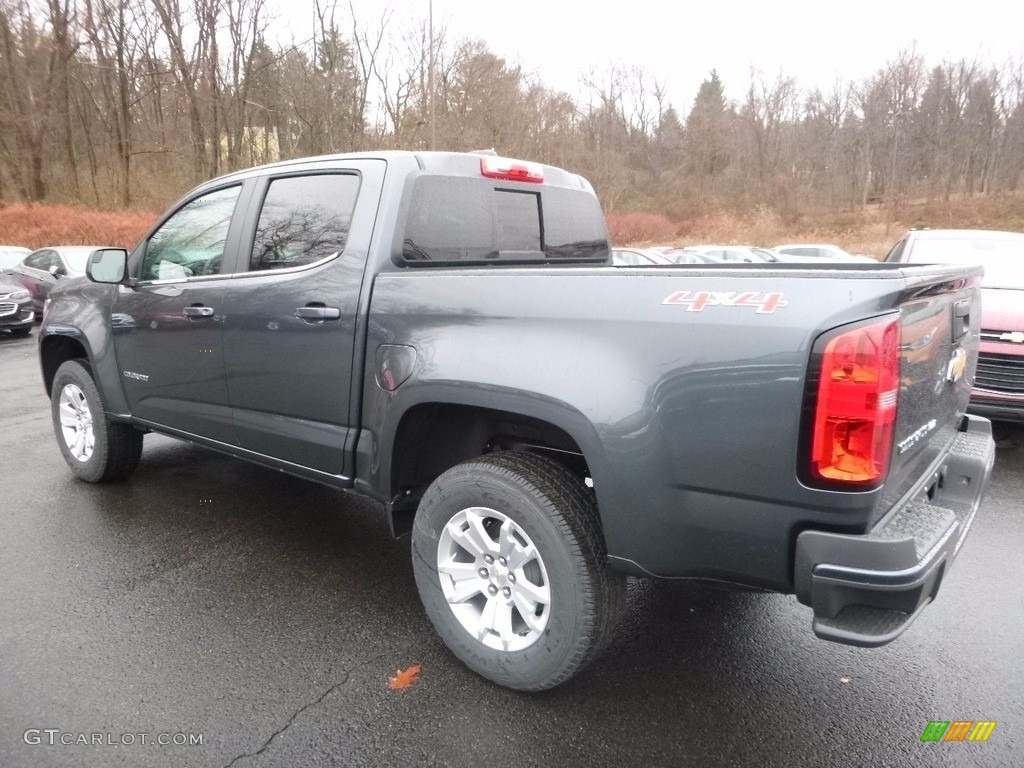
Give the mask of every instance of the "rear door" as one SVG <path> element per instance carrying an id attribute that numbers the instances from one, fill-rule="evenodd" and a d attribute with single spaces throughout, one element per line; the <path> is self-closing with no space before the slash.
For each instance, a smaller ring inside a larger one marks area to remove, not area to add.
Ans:
<path id="1" fill-rule="evenodd" d="M 225 303 L 225 361 L 229 395 L 239 446 L 270 457 L 339 476 L 352 476 L 346 448 L 356 424 L 350 415 L 359 296 L 386 164 L 383 160 L 362 159 L 317 165 L 317 170 L 284 170 L 261 177 L 246 225 L 244 271 L 231 281 Z"/>

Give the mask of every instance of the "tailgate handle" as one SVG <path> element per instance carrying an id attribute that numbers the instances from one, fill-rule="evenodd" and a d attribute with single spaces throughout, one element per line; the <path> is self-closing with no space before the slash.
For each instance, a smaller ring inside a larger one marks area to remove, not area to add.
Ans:
<path id="1" fill-rule="evenodd" d="M 954 319 L 952 331 L 954 342 L 958 341 L 966 335 L 970 326 L 970 301 L 966 300 L 959 300 L 953 306 L 953 311 Z"/>

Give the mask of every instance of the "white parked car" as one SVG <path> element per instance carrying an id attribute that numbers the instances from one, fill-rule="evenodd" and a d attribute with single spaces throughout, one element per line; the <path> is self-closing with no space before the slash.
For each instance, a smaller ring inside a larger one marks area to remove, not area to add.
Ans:
<path id="1" fill-rule="evenodd" d="M 613 266 L 643 266 L 672 264 L 674 262 L 667 258 L 658 250 L 641 248 L 612 248 Z"/>
<path id="2" fill-rule="evenodd" d="M 776 262 L 780 261 L 779 257 L 768 249 L 751 246 L 733 245 L 700 245 L 684 247 L 683 252 L 698 254 L 711 261 L 727 263 L 753 263 Z"/>
<path id="3" fill-rule="evenodd" d="M 775 246 L 772 250 L 778 254 L 786 261 L 805 261 L 826 260 L 844 262 L 872 262 L 877 260 L 868 256 L 851 254 L 836 245 L 830 244 L 784 244 Z"/>
<path id="4" fill-rule="evenodd" d="M 0 271 L 10 269 L 20 262 L 31 253 L 31 249 L 19 246 L 0 245 Z"/>

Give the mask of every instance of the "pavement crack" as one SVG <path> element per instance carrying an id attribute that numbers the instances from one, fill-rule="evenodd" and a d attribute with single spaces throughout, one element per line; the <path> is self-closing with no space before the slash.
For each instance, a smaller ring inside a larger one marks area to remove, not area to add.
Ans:
<path id="1" fill-rule="evenodd" d="M 251 758 L 259 756 L 267 750 L 275 739 L 289 729 L 303 713 L 319 704 L 335 691 L 347 684 L 354 672 L 368 665 L 385 657 L 389 653 L 383 653 L 356 664 L 344 672 L 343 678 L 329 687 L 315 699 L 303 705 L 291 715 L 285 724 L 271 735 L 257 751 L 248 753 L 244 753 L 233 758 L 224 768 L 231 768 L 237 762 L 245 758 Z"/>

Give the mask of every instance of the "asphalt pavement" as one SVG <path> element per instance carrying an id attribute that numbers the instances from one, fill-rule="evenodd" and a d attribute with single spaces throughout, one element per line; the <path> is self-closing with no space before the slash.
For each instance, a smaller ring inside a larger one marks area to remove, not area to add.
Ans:
<path id="1" fill-rule="evenodd" d="M 937 600 L 898 641 L 881 649 L 856 649 L 819 641 L 812 635 L 810 611 L 788 596 L 724 590 L 698 584 L 631 581 L 629 613 L 614 643 L 594 664 L 566 685 L 538 696 L 510 692 L 475 676 L 449 655 L 433 632 L 417 599 L 407 540 L 390 540 L 382 508 L 367 500 L 159 436 L 148 435 L 140 469 L 126 482 L 97 487 L 74 481 L 57 449 L 36 359 L 36 339 L 0 337 L 0 766 L 7 768 L 158 766 L 777 766 L 1023 765 L 1024 756 L 1024 450 L 1021 429 L 1010 428 L 1001 444 L 987 500 Z M 930 721 L 996 721 L 988 742 L 925 742 L 920 737 Z M 418 682 L 403 690 L 390 690 L 387 677 L 414 664 L 423 666 Z"/>

